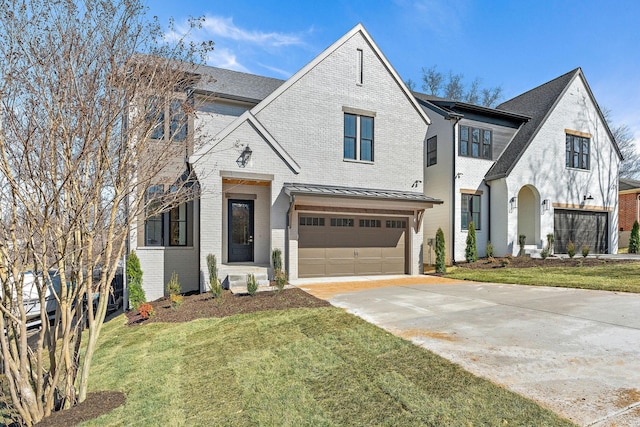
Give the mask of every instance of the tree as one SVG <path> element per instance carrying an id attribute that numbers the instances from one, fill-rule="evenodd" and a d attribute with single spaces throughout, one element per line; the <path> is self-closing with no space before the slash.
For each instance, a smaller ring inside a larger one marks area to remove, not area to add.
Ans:
<path id="1" fill-rule="evenodd" d="M 502 87 L 480 88 L 481 80 L 476 77 L 470 84 L 468 88 L 465 88 L 464 75 L 460 73 L 453 73 L 451 70 L 446 77 L 443 73 L 437 70 L 437 66 L 422 69 L 422 79 L 423 83 L 422 88 L 427 94 L 467 103 L 489 107 L 494 107 L 502 94 Z M 416 84 L 411 81 L 412 84 Z"/>
<path id="2" fill-rule="evenodd" d="M 628 252 L 636 254 L 640 252 L 640 227 L 637 220 L 633 224 L 630 236 Z"/>
<path id="3" fill-rule="evenodd" d="M 436 273 L 446 273 L 445 258 L 445 241 L 444 234 L 441 228 L 437 229 L 435 241 L 436 263 L 436 268 L 435 266 Z"/>
<path id="4" fill-rule="evenodd" d="M 147 20 L 142 0 L 32 0 L 27 2 L 2 0 L 0 10 L 0 278 L 2 289 L 0 325 L 0 350 L 2 354 L 3 388 L 11 400 L 9 405 L 23 424 L 33 425 L 56 409 L 68 407 L 86 398 L 89 372 L 106 312 L 110 285 L 126 247 L 129 230 L 145 215 L 153 215 L 195 196 L 187 180 L 175 180 L 176 169 L 171 164 L 171 158 L 184 159 L 184 144 L 176 143 L 174 129 L 152 140 L 167 120 L 184 117 L 190 107 L 187 101 L 172 109 L 161 107 L 180 89 L 186 89 L 195 82 L 192 67 L 201 62 L 213 43 L 192 44 L 179 40 L 169 43 L 156 20 Z M 33 271 L 39 302 L 41 327 L 28 342 L 25 271 Z M 171 183 L 172 191 L 155 198 L 145 197 L 147 187 L 158 182 Z M 53 322 L 48 321 L 45 300 L 51 294 L 57 302 Z M 53 276 L 62 284 L 55 290 Z"/>
<path id="5" fill-rule="evenodd" d="M 612 120 L 612 111 L 606 107 L 602 109 L 603 115 L 608 124 L 624 160 L 620 163 L 619 177 L 624 178 L 637 179 L 640 175 L 640 155 L 633 133 L 627 124 L 614 124 Z"/>
<path id="6" fill-rule="evenodd" d="M 470 221 L 468 228 L 468 232 L 466 240 L 465 256 L 466 262 L 474 262 L 478 260 L 476 241 L 476 236 L 475 227 L 473 221 Z"/>

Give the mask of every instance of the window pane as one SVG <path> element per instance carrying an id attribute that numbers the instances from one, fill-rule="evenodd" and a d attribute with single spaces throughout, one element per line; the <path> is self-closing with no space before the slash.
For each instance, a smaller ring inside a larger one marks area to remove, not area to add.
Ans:
<path id="1" fill-rule="evenodd" d="M 492 158 L 491 157 L 491 131 L 487 130 L 483 130 L 483 150 L 482 157 L 488 159 Z"/>
<path id="2" fill-rule="evenodd" d="M 361 116 L 361 138 L 365 139 L 369 139 L 372 140 L 373 138 L 373 118 L 364 116 Z"/>
<path id="3" fill-rule="evenodd" d="M 169 245 L 172 246 L 183 246 L 187 245 L 187 213 L 186 202 L 180 205 L 171 209 L 170 214 Z"/>
<path id="4" fill-rule="evenodd" d="M 362 160 L 369 161 L 373 161 L 372 141 L 363 139 L 361 142 L 361 146 L 360 159 Z"/>
<path id="5" fill-rule="evenodd" d="M 163 104 L 162 99 L 156 96 L 152 96 L 147 99 L 146 112 L 146 120 L 152 125 L 150 136 L 153 139 L 164 139 L 164 108 Z"/>
<path id="6" fill-rule="evenodd" d="M 472 129 L 472 149 L 471 156 L 474 157 L 479 157 L 480 131 L 479 129 Z"/>
<path id="7" fill-rule="evenodd" d="M 162 246 L 162 215 L 156 215 L 149 218 L 145 221 L 145 246 Z"/>
<path id="8" fill-rule="evenodd" d="M 356 159 L 356 116 L 349 114 L 344 114 L 344 158 L 351 159 Z"/>
<path id="9" fill-rule="evenodd" d="M 172 100 L 170 107 L 170 134 L 172 139 L 179 142 L 183 142 L 186 140 L 187 132 L 187 117 L 184 112 L 182 104 L 179 100 Z"/>
<path id="10" fill-rule="evenodd" d="M 468 154 L 469 132 L 469 128 L 465 126 L 461 126 L 460 131 L 460 155 L 467 156 Z"/>

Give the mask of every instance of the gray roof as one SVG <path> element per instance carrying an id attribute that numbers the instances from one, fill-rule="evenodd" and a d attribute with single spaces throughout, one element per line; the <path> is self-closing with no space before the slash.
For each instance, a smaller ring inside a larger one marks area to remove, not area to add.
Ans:
<path id="1" fill-rule="evenodd" d="M 619 181 L 619 191 L 632 190 L 636 189 L 640 190 L 640 181 L 629 179 L 624 178 L 620 178 Z"/>
<path id="2" fill-rule="evenodd" d="M 283 186 L 286 194 L 290 194 L 338 197 L 368 199 L 380 199 L 398 201 L 421 202 L 435 204 L 439 204 L 443 203 L 442 201 L 425 195 L 423 193 L 392 190 L 361 188 L 311 184 L 285 183 Z"/>
<path id="3" fill-rule="evenodd" d="M 576 75 L 580 72 L 580 67 L 569 72 L 501 104 L 496 108 L 516 112 L 530 116 L 531 120 L 523 125 L 499 158 L 486 174 L 487 180 L 507 176 L 528 146 L 549 113 L 567 87 Z"/>
<path id="4" fill-rule="evenodd" d="M 414 97 L 418 100 L 421 105 L 429 104 L 435 108 L 429 108 L 433 111 L 435 111 L 448 118 L 464 116 L 465 111 L 486 116 L 492 116 L 510 120 L 521 121 L 526 121 L 531 118 L 527 115 L 521 114 L 511 111 L 506 111 L 502 109 L 497 109 L 439 97 L 418 92 L 413 92 Z"/>
<path id="5" fill-rule="evenodd" d="M 264 99 L 285 82 L 284 80 L 235 71 L 209 66 L 199 66 L 196 72 L 204 77 L 196 86 L 196 91 L 225 98 L 245 101 L 257 103 Z"/>

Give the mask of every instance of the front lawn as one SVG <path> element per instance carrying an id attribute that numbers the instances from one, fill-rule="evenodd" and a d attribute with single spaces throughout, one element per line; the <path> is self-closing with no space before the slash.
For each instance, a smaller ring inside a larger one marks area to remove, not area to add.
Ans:
<path id="1" fill-rule="evenodd" d="M 556 426 L 572 424 L 529 400 L 470 374 L 454 364 L 339 309 L 328 307 L 268 311 L 217 318 L 202 319 L 186 323 L 151 323 L 125 327 L 125 315 L 114 319 L 104 325 L 100 346 L 94 360 L 90 385 L 92 390 L 118 390 L 126 393 L 126 403 L 109 413 L 83 424 L 87 426 L 154 425 L 214 425 L 237 426 L 262 425 L 352 425 L 356 426 L 385 425 L 456 426 L 487 425 Z"/>
<path id="2" fill-rule="evenodd" d="M 526 268 L 512 268 L 511 264 L 501 267 L 497 261 L 494 268 L 479 268 L 463 264 L 459 266 L 447 268 L 446 278 L 485 282 L 549 286 L 614 291 L 640 293 L 640 262 L 613 262 L 589 258 L 590 265 L 583 265 L 580 258 L 558 262 L 551 259 L 537 261 L 534 266 L 530 266 Z M 510 262 L 512 263 L 519 262 L 517 257 Z M 485 260 L 481 260 L 477 263 L 488 262 Z"/>

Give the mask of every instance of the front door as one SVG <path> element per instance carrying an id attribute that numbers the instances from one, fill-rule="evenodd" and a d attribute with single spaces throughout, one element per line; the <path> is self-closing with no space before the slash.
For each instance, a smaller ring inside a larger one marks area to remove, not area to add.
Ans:
<path id="1" fill-rule="evenodd" d="M 228 200 L 228 262 L 254 262 L 254 200 Z"/>

